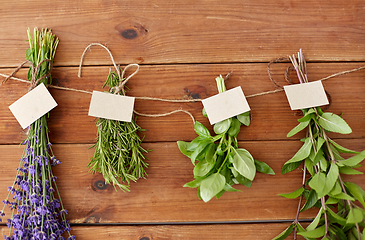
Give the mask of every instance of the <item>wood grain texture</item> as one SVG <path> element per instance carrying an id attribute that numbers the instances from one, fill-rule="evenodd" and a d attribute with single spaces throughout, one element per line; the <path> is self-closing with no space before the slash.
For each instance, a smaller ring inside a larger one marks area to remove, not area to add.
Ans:
<path id="1" fill-rule="evenodd" d="M 169 225 L 163 226 L 87 226 L 73 226 L 72 234 L 76 235 L 78 240 L 98 240 L 102 239 L 115 240 L 172 240 L 216 240 L 227 239 L 256 240 L 268 240 L 273 238 L 287 227 L 287 224 L 281 223 L 283 224 L 224 224 L 202 225 L 193 226 L 191 225 L 185 225 L 173 226 Z M 1 227 L 2 235 L 7 234 L 9 230 L 5 227 Z M 298 240 L 305 239 L 299 237 Z M 293 238 L 293 234 L 289 237 Z"/>
<path id="2" fill-rule="evenodd" d="M 54 174 L 58 177 L 57 182 L 65 207 L 69 212 L 68 219 L 73 223 L 103 223 L 194 222 L 286 220 L 294 218 L 298 199 L 286 199 L 276 194 L 295 191 L 300 186 L 302 178 L 300 168 L 285 175 L 280 174 L 281 167 L 301 146 L 300 141 L 254 141 L 252 142 L 240 142 L 240 146 L 247 149 L 257 160 L 263 161 L 270 165 L 276 172 L 276 176 L 257 174 L 251 188 L 236 185 L 243 192 L 225 193 L 219 200 L 213 199 L 207 204 L 197 198 L 197 189 L 181 187 L 187 182 L 193 180 L 193 166 L 188 158 L 181 154 L 178 149 L 176 143 L 146 143 L 143 147 L 154 150 L 147 154 L 150 166 L 147 171 L 148 178 L 131 184 L 131 193 L 124 193 L 120 190 L 115 191 L 111 185 L 105 185 L 101 175 L 88 173 L 87 165 L 93 153 L 93 149 L 89 149 L 90 145 L 80 144 L 56 144 L 53 148 L 56 157 L 62 161 L 62 164 L 54 168 Z M 3 163 L 0 171 L 1 183 L 0 199 L 4 199 L 7 187 L 12 183 L 17 165 L 21 155 L 22 147 L 10 145 L 0 146 Z M 363 140 L 339 140 L 339 143 L 359 151 L 363 148 Z M 345 180 L 350 180 L 365 188 L 364 175 L 346 176 Z M 310 218 L 315 216 L 315 209 L 301 213 L 301 218 Z M 365 167 L 359 169 L 364 172 Z"/>
<path id="3" fill-rule="evenodd" d="M 266 69 L 267 64 L 198 64 L 200 65 L 141 66 L 140 72 L 128 82 L 129 96 L 143 96 L 170 99 L 205 98 L 217 93 L 215 77 L 221 74 L 225 74 L 233 70 L 233 75 L 227 82 L 227 89 L 240 86 L 247 95 L 274 90 L 275 86 L 269 80 Z M 49 124 L 52 143 L 93 143 L 96 136 L 95 118 L 87 116 L 91 95 L 83 93 L 52 89 L 50 90 L 59 106 L 50 112 Z M 286 134 L 297 124 L 298 112 L 290 110 L 286 97 L 283 92 L 250 98 L 247 98 L 252 110 L 252 124 L 248 127 L 242 127 L 241 132 L 237 137 L 241 140 L 286 140 Z M 333 99 L 328 111 L 342 115 L 354 131 L 349 135 L 331 134 L 332 138 L 365 138 L 365 118 L 364 114 L 365 98 L 363 91 L 365 87 L 365 69 L 357 72 L 330 79 L 324 82 L 325 88 Z M 154 118 L 144 117 L 138 117 L 138 124 L 148 131 L 144 132 L 146 142 L 161 142 L 183 140 L 191 140 L 196 137 L 191 118 L 183 113 L 178 113 L 165 117 Z M 20 143 L 24 137 L 24 133 L 7 107 L 27 92 L 27 85 L 10 80 L 0 88 L 0 95 L 3 102 L 0 106 L 0 144 Z M 71 88 L 102 91 L 102 86 L 107 76 L 110 67 L 84 67 L 81 78 L 77 78 L 77 68 L 67 67 L 56 68 L 53 73 L 57 85 Z M 169 103 L 154 101 L 136 100 L 135 108 L 138 112 L 155 114 L 167 112 L 181 108 L 190 111 L 196 119 L 212 130 L 208 121 L 201 113 L 202 103 Z M 355 68 L 361 65 L 356 63 L 314 63 L 308 65 L 309 80 L 316 80 L 338 72 Z M 280 86 L 286 84 L 283 75 L 288 64 L 277 64 L 272 66 L 273 76 Z M 291 138 L 298 139 L 304 137 L 304 132 Z M 24 77 L 25 69 L 17 76 Z M 4 73 L 9 73 L 12 69 L 4 69 Z"/>
<path id="4" fill-rule="evenodd" d="M 201 1 L 189 0 L 182 2 L 161 0 L 155 1 L 144 0 L 136 2 L 118 0 L 112 1 L 97 0 L 89 1 L 38 1 L 8 1 L 2 3 L 0 21 L 4 23 L 0 31 L 0 66 L 16 66 L 23 62 L 26 47 L 26 29 L 36 27 L 51 28 L 61 40 L 55 62 L 59 66 L 77 65 L 83 49 L 91 42 L 100 42 L 108 45 L 119 63 L 200 63 L 243 62 L 268 62 L 273 58 L 289 54 L 303 47 L 308 53 L 308 61 L 364 61 L 365 45 L 363 41 L 365 34 L 364 23 L 365 19 L 364 10 L 365 4 L 363 0 L 339 1 L 323 0 L 297 1 L 277 0 L 279 1 L 257 0 Z M 85 63 L 94 65 L 110 64 L 105 52 L 95 49 L 87 58 Z"/>

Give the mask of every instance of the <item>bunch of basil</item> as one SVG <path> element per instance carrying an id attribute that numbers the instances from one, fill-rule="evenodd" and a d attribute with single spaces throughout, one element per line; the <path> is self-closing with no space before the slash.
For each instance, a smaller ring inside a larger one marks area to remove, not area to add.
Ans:
<path id="1" fill-rule="evenodd" d="M 275 173 L 266 163 L 255 160 L 248 151 L 238 146 L 237 136 L 240 131 L 241 124 L 248 126 L 250 123 L 249 111 L 237 116 L 224 120 L 215 124 L 213 128 L 216 135 L 211 135 L 208 129 L 202 124 L 196 121 L 194 127 L 195 131 L 199 136 L 189 143 L 182 141 L 177 142 L 179 148 L 182 153 L 191 159 L 191 161 L 195 166 L 193 171 L 195 180 L 185 184 L 184 187 L 198 188 L 198 194 L 199 198 L 206 202 L 210 200 L 215 196 L 219 198 L 227 191 L 231 191 L 235 192 L 240 190 L 231 187 L 235 184 L 241 184 L 245 186 L 250 187 L 257 171 L 262 173 L 273 174 Z M 216 78 L 219 93 L 226 91 L 224 80 L 221 75 Z M 203 115 L 207 117 L 204 108 Z"/>

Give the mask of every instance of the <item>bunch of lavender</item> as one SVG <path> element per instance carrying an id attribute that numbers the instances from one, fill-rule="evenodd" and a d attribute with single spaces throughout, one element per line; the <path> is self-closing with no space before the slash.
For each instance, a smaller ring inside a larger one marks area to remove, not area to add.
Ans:
<path id="1" fill-rule="evenodd" d="M 285 163 L 282 169 L 282 175 L 296 169 L 303 163 L 303 175 L 301 187 L 291 193 L 281 194 L 280 195 L 287 198 L 299 198 L 299 202 L 296 217 L 294 221 L 290 226 L 277 236 L 273 240 L 282 240 L 286 238 L 294 231 L 294 239 L 297 239 L 297 235 L 300 235 L 306 239 L 315 239 L 330 240 L 334 239 L 345 240 L 365 240 L 365 191 L 359 186 L 353 183 L 344 181 L 343 175 L 351 175 L 364 174 L 357 169 L 365 157 L 365 151 L 357 152 L 346 148 L 338 144 L 327 135 L 328 132 L 334 132 L 342 134 L 348 134 L 352 132 L 351 128 L 348 125 L 340 116 L 327 112 L 323 112 L 319 106 L 306 109 L 302 109 L 304 116 L 298 120 L 299 124 L 288 133 L 288 138 L 305 129 L 307 130 L 307 134 L 306 138 L 302 139 L 303 145 L 293 157 Z M 306 63 L 301 50 L 298 54 L 298 61 L 294 55 L 290 59 L 297 73 L 300 83 L 308 83 L 306 67 Z M 313 207 L 319 208 L 317 215 L 309 225 L 305 228 L 299 222 L 299 213 Z M 341 156 L 341 153 L 355 154 L 351 158 L 345 159 Z M 307 173 L 311 174 L 307 181 Z M 304 198 L 307 200 L 302 204 Z"/>
<path id="2" fill-rule="evenodd" d="M 22 143 L 27 146 L 22 156 L 13 185 L 9 189 L 9 194 L 4 202 L 5 206 L 0 213 L 3 217 L 6 204 L 12 210 L 12 214 L 11 218 L 7 220 L 7 224 L 10 229 L 8 235 L 4 239 L 34 239 L 38 240 L 53 239 L 66 239 L 61 235 L 65 232 L 69 233 L 67 239 L 72 240 L 76 238 L 70 234 L 70 225 L 65 216 L 67 213 L 63 206 L 51 167 L 60 164 L 53 154 L 49 140 L 46 116 L 44 115 L 29 126 L 27 139 Z M 51 82 L 51 77 L 49 74 L 59 40 L 54 36 L 50 30 L 45 29 L 40 31 L 35 27 L 33 38 L 28 28 L 28 36 L 30 47 L 27 51 L 26 58 L 32 63 L 28 73 L 28 79 L 32 79 L 34 84 L 34 79 L 41 79 L 38 84 L 41 82 L 46 85 Z M 55 191 L 60 199 L 55 198 Z M 13 193 L 12 201 L 10 198 Z M 35 78 L 32 74 L 36 74 Z"/>

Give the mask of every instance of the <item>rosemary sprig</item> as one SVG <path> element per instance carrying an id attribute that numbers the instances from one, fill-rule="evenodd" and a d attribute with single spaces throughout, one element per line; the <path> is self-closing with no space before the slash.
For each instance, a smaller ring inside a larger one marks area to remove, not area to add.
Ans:
<path id="1" fill-rule="evenodd" d="M 125 122 L 101 118 L 97 119 L 97 141 L 93 147 L 95 147 L 95 152 L 93 157 L 88 165 L 92 173 L 101 172 L 107 184 L 113 184 L 114 188 L 117 186 L 124 191 L 130 191 L 130 181 L 136 182 L 139 178 L 144 178 L 148 175 L 145 170 L 149 165 L 145 162 L 145 156 L 142 154 L 149 152 L 141 146 L 142 140 L 138 135 L 139 132 L 144 131 L 136 124 L 136 116 L 131 122 Z M 116 72 L 110 72 L 106 81 L 103 87 L 108 86 L 111 93 L 115 93 L 115 88 L 118 87 L 121 80 Z M 117 93 L 122 95 L 122 90 Z"/>
<path id="2" fill-rule="evenodd" d="M 365 150 L 361 152 L 357 152 L 346 148 L 340 145 L 328 137 L 327 132 L 334 132 L 344 134 L 348 134 L 352 132 L 351 128 L 348 125 L 340 116 L 330 113 L 322 111 L 320 107 L 311 108 L 302 110 L 304 116 L 297 121 L 301 122 L 289 132 L 287 136 L 288 138 L 305 129 L 307 130 L 306 138 L 302 139 L 304 143 L 297 153 L 288 161 L 284 165 L 282 169 L 282 174 L 292 171 L 304 163 L 302 186 L 293 192 L 279 195 L 288 198 L 295 198 L 299 197 L 298 209 L 295 221 L 285 230 L 275 238 L 275 240 L 284 239 L 294 231 L 294 239 L 297 239 L 297 234 L 302 236 L 306 239 L 351 239 L 358 240 L 363 239 L 364 235 L 363 229 L 365 225 L 365 191 L 359 186 L 350 182 L 344 182 L 342 176 L 345 174 L 364 174 L 356 170 L 365 157 Z M 290 58 L 297 73 L 300 83 L 304 83 L 308 82 L 305 59 L 301 50 L 298 54 L 298 61 L 293 54 Z M 305 230 L 301 225 L 299 221 L 299 212 L 318 206 L 319 210 L 318 213 L 309 226 Z M 343 158 L 340 153 L 356 154 L 348 159 Z M 310 173 L 310 178 L 306 181 L 306 173 Z M 362 206 L 354 204 L 356 200 L 360 202 Z M 307 199 L 302 207 L 303 198 Z"/>

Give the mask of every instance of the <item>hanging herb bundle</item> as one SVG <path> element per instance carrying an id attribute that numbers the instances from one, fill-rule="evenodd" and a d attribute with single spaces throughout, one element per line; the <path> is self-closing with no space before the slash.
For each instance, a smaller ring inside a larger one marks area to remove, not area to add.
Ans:
<path id="1" fill-rule="evenodd" d="M 29 126 L 29 131 L 27 139 L 22 143 L 26 146 L 13 184 L 9 189 L 9 194 L 4 202 L 5 206 L 0 213 L 3 217 L 6 204 L 12 210 L 12 214 L 11 218 L 7 220 L 7 224 L 10 229 L 8 235 L 4 239 L 64 239 L 61 235 L 65 232 L 67 232 L 69 240 L 77 238 L 69 233 L 71 229 L 69 223 L 66 219 L 67 212 L 64 208 L 61 199 L 56 183 L 56 178 L 52 172 L 51 166 L 55 166 L 62 163 L 56 159 L 52 151 L 48 135 L 48 130 L 46 116 L 44 115 Z M 35 27 L 32 38 L 30 30 L 28 28 L 28 36 L 30 47 L 26 53 L 26 58 L 31 64 L 28 74 L 28 79 L 31 80 L 31 89 L 42 82 L 46 85 L 51 83 L 51 79 L 50 72 L 56 50 L 59 40 L 54 36 L 50 30 L 45 29 L 40 31 Z M 14 194 L 11 201 L 10 194 Z M 58 200 L 54 193 L 55 191 L 58 196 Z"/>
<path id="2" fill-rule="evenodd" d="M 143 131 L 136 123 L 136 116 L 131 122 L 126 122 L 101 118 L 97 119 L 97 143 L 92 147 L 95 147 L 95 151 L 94 156 L 88 165 L 92 173 L 101 172 L 107 184 L 113 184 L 114 188 L 117 186 L 124 191 L 130 191 L 130 181 L 136 181 L 140 178 L 144 178 L 148 175 L 145 170 L 149 165 L 144 161 L 146 157 L 142 154 L 149 152 L 141 147 L 142 139 L 138 136 L 138 132 Z M 108 86 L 110 93 L 124 95 L 124 86 L 128 79 L 123 79 L 123 73 L 121 77 L 115 72 L 110 72 L 106 81 L 103 87 Z"/>
<path id="3" fill-rule="evenodd" d="M 295 170 L 304 162 L 302 186 L 293 192 L 279 195 L 288 198 L 295 198 L 299 197 L 299 202 L 298 209 L 295 221 L 285 230 L 274 239 L 286 239 L 294 230 L 294 240 L 299 234 L 306 239 L 340 239 L 361 240 L 365 238 L 364 228 L 365 224 L 364 220 L 365 216 L 365 191 L 359 186 L 353 183 L 344 181 L 342 177 L 345 174 L 351 175 L 363 173 L 356 170 L 365 157 L 365 151 L 357 152 L 346 148 L 340 145 L 328 137 L 327 133 L 332 132 L 344 134 L 348 134 L 352 132 L 351 128 L 348 125 L 341 117 L 335 114 L 327 112 L 323 112 L 319 106 L 302 110 L 304 116 L 298 120 L 299 124 L 288 133 L 288 138 L 305 129 L 307 133 L 305 138 L 301 140 L 305 143 L 292 158 L 285 163 L 282 169 L 282 174 Z M 298 54 L 298 61 L 294 55 L 290 59 L 297 73 L 300 83 L 304 83 L 308 82 L 305 59 L 301 51 Z M 316 216 L 307 228 L 303 228 L 298 219 L 299 213 L 313 207 L 320 208 Z M 344 159 L 340 153 L 344 153 L 355 154 L 351 158 Z M 307 171 L 310 175 L 309 180 L 305 179 Z M 303 197 L 307 200 L 302 207 L 302 201 Z M 361 205 L 355 204 L 356 199 Z"/>
<path id="4" fill-rule="evenodd" d="M 189 143 L 182 141 L 177 142 L 179 148 L 182 153 L 191 159 L 191 161 L 195 166 L 193 171 L 195 180 L 185 184 L 184 187 L 198 188 L 198 197 L 206 203 L 215 196 L 219 199 L 226 191 L 234 191 L 232 192 L 240 191 L 231 186 L 235 184 L 241 184 L 247 187 L 250 187 L 257 171 L 263 173 L 274 174 L 274 171 L 265 163 L 254 159 L 248 151 L 238 146 L 237 136 L 240 131 L 241 124 L 248 126 L 250 122 L 249 112 L 215 123 L 213 129 L 216 135 L 212 136 L 209 131 L 205 126 L 196 120 L 194 130 L 199 136 Z M 216 78 L 219 94 L 226 91 L 224 79 L 220 76 Z M 207 117 L 204 108 L 203 115 Z M 199 163 L 195 164 L 196 160 Z"/>

